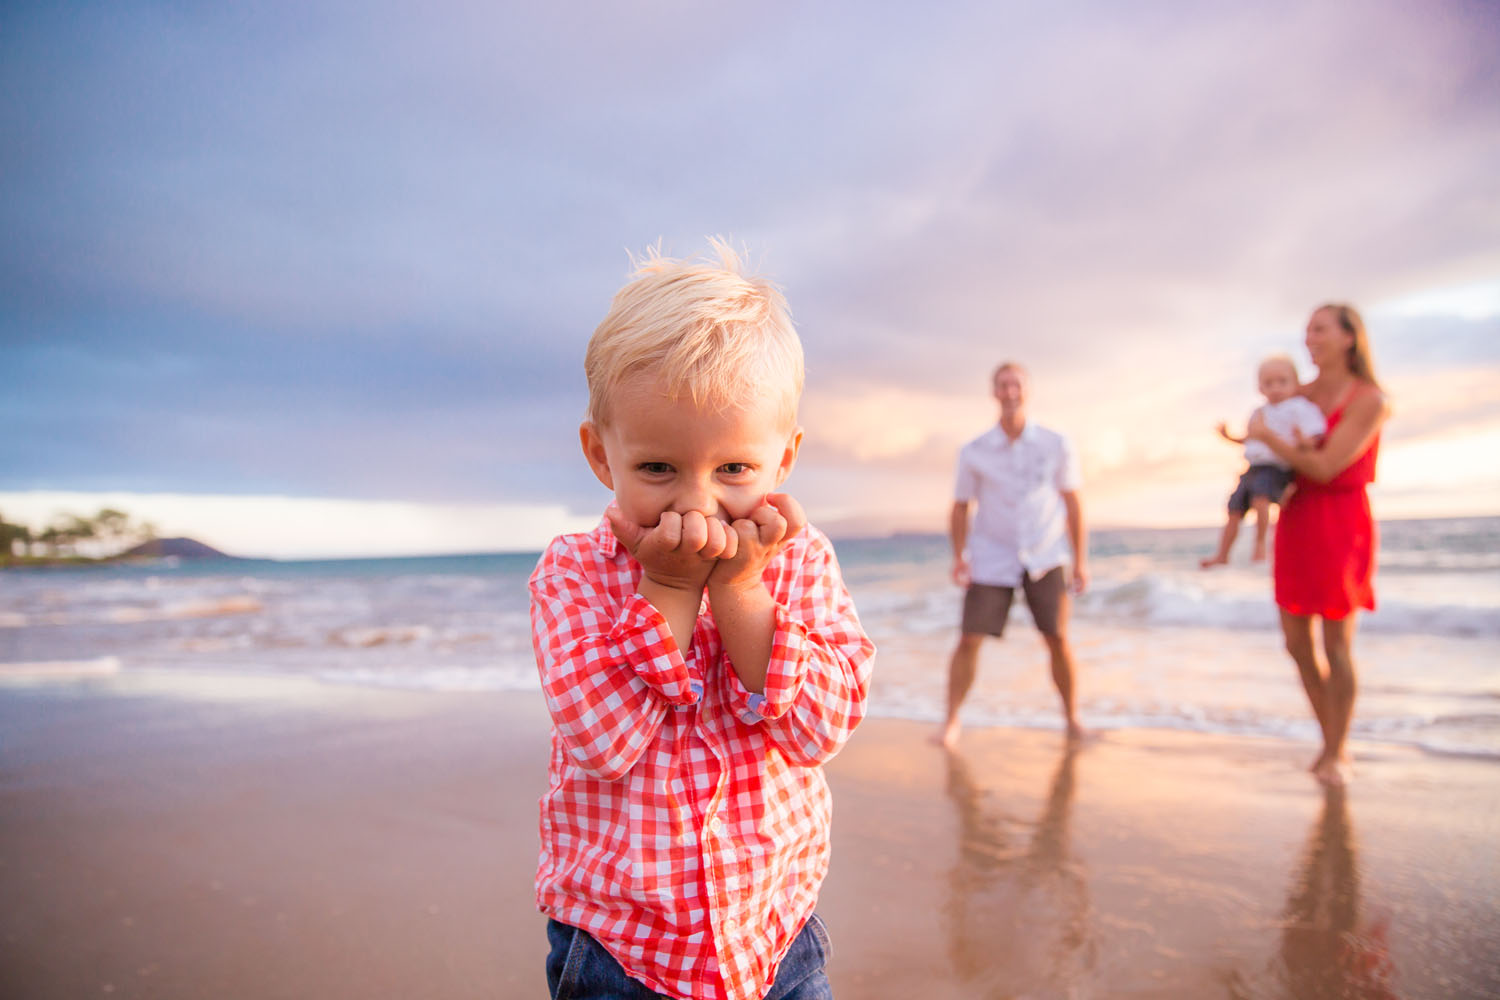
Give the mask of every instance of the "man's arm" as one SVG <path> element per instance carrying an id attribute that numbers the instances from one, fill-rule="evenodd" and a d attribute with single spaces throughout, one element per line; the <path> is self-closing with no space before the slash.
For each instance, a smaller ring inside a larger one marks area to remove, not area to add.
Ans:
<path id="1" fill-rule="evenodd" d="M 961 587 L 967 587 L 971 579 L 970 567 L 966 554 L 967 539 L 969 531 L 971 500 L 956 500 L 951 510 L 949 532 L 953 555 L 952 580 Z"/>
<path id="2" fill-rule="evenodd" d="M 1074 593 L 1082 593 L 1086 588 L 1088 580 L 1087 559 L 1087 531 L 1079 493 L 1075 490 L 1061 492 L 1066 511 L 1067 528 L 1074 555 L 1074 561 L 1071 584 Z"/>

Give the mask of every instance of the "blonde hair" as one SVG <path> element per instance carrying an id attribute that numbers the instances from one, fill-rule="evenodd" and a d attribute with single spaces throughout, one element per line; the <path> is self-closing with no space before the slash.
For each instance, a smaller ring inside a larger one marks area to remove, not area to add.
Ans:
<path id="1" fill-rule="evenodd" d="M 1342 330 L 1351 335 L 1353 339 L 1348 349 L 1346 359 L 1348 367 L 1352 374 L 1378 388 L 1379 384 L 1374 373 L 1373 356 L 1362 315 L 1353 306 L 1342 303 L 1325 303 L 1314 312 L 1326 310 L 1331 312 Z"/>
<path id="2" fill-rule="evenodd" d="M 1300 376 L 1294 359 L 1290 354 L 1279 352 L 1264 357 L 1257 368 L 1257 382 L 1263 376 L 1267 367 L 1274 365 L 1284 366 L 1290 371 L 1294 383 L 1300 383 Z"/>
<path id="3" fill-rule="evenodd" d="M 623 382 L 641 374 L 654 374 L 671 400 L 687 395 L 695 405 L 725 409 L 768 394 L 778 398 L 781 415 L 789 428 L 794 424 L 804 377 L 803 352 L 783 295 L 775 285 L 763 277 L 746 275 L 739 255 L 721 238 L 709 239 L 717 259 L 682 260 L 664 257 L 653 247 L 643 259 L 631 258 L 635 268 L 628 283 L 615 295 L 609 311 L 592 336 L 586 352 L 585 369 L 589 390 L 589 419 L 602 426 L 608 422 L 616 393 Z"/>

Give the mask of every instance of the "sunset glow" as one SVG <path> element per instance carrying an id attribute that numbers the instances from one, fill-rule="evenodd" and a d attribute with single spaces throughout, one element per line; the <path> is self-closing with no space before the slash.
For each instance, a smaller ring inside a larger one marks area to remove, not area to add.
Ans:
<path id="1" fill-rule="evenodd" d="M 584 25 L 545 5 L 401 9 L 323 3 L 303 16 L 123 7 L 108 22 L 69 7 L 12 11 L 0 41 L 0 105 L 16 144 L 6 164 L 0 354 L 9 383 L 0 397 L 0 515 L 33 523 L 114 504 L 159 527 L 247 555 L 337 555 L 538 548 L 554 532 L 595 523 L 608 498 L 578 455 L 584 344 L 629 270 L 626 250 L 695 255 L 724 233 L 784 287 L 807 351 L 804 453 L 788 485 L 833 535 L 943 529 L 957 448 L 995 420 L 987 375 L 1000 359 L 1022 360 L 1033 372 L 1032 418 L 1070 434 L 1083 460 L 1088 515 L 1093 524 L 1214 525 L 1243 459 L 1213 432 L 1220 420 L 1240 429 L 1255 405 L 1254 367 L 1269 352 L 1289 352 L 1310 378 L 1302 328 L 1316 304 L 1343 299 L 1363 308 L 1392 408 L 1373 502 L 1383 518 L 1500 511 L 1500 96 L 1492 66 L 1500 29 L 1493 5 L 1375 3 L 1209 9 L 955 5 L 927 10 L 771 4 L 749 23 L 735 12 L 599 7 Z"/>

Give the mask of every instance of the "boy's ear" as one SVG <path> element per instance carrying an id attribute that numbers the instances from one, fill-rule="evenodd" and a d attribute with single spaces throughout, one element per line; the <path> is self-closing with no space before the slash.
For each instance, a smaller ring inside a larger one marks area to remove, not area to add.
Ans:
<path id="1" fill-rule="evenodd" d="M 599 481 L 610 490 L 614 489 L 611 473 L 604 444 L 598 428 L 593 421 L 584 421 L 579 428 L 581 446 L 587 461 Z"/>
<path id="2" fill-rule="evenodd" d="M 802 427 L 796 426 L 793 430 L 787 441 L 783 455 L 777 471 L 776 483 L 778 487 L 783 483 L 793 469 L 800 447 L 804 432 Z"/>

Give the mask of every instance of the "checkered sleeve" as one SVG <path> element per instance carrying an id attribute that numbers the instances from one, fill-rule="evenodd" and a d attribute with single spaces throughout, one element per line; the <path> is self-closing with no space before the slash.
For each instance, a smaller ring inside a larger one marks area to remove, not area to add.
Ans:
<path id="1" fill-rule="evenodd" d="M 703 685 L 690 672 L 660 612 L 636 593 L 630 574 L 605 561 L 581 557 L 584 536 L 564 536 L 555 540 L 541 559 L 530 580 L 532 636 L 542 687 L 557 737 L 572 761 L 588 775 L 614 781 L 629 772 L 655 737 L 665 717 L 674 707 L 698 703 Z"/>
<path id="2" fill-rule="evenodd" d="M 874 646 L 861 628 L 852 599 L 844 585 L 832 545 L 821 533 L 809 526 L 777 563 L 774 579 L 767 575 L 776 603 L 776 628 L 763 694 L 748 693 L 734 676 L 730 677 L 731 706 L 744 723 L 765 725 L 768 738 L 795 764 L 808 767 L 821 765 L 837 753 L 864 715 L 873 665 Z"/>

